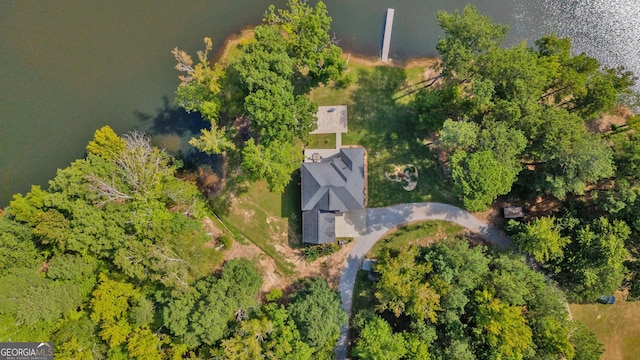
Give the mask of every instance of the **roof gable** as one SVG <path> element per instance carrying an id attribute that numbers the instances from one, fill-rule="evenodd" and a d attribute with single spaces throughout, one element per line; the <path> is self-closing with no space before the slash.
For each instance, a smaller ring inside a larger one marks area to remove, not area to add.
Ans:
<path id="1" fill-rule="evenodd" d="M 306 162 L 301 165 L 301 180 L 302 186 L 301 193 L 303 229 L 303 242 L 319 244 L 335 241 L 335 214 L 352 210 L 364 209 L 364 148 L 349 148 L 340 150 L 338 154 L 321 160 L 321 162 Z"/>
<path id="2" fill-rule="evenodd" d="M 302 195 L 302 211 L 308 211 L 320 205 L 319 209 L 327 211 L 344 211 L 364 208 L 364 150 L 360 148 L 341 149 L 339 154 L 323 160 L 318 163 L 303 163 L 301 169 Z M 331 189 L 327 203 L 319 204 L 323 198 Z"/>

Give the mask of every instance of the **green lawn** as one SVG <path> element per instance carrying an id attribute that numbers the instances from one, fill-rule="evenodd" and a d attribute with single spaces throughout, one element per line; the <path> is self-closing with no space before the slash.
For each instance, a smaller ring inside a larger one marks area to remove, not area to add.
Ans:
<path id="1" fill-rule="evenodd" d="M 369 258 L 376 258 L 383 248 L 400 249 L 410 244 L 426 245 L 448 237 L 454 236 L 464 231 L 464 228 L 456 224 L 446 221 L 437 220 L 435 221 L 426 221 L 408 225 L 400 228 L 388 234 L 383 238 L 376 242 L 370 251 L 365 255 Z"/>
<path id="2" fill-rule="evenodd" d="M 420 81 L 423 68 L 413 67 L 407 70 L 400 68 L 384 66 L 365 67 L 359 65 L 349 70 L 354 78 L 353 84 L 347 90 L 329 86 L 316 89 L 311 94 L 312 99 L 321 105 L 348 104 L 348 120 L 349 132 L 343 135 L 343 145 L 361 145 L 368 149 L 368 171 L 369 207 L 378 207 L 408 202 L 436 201 L 458 204 L 451 192 L 450 179 L 445 176 L 434 155 L 424 143 L 427 134 L 416 131 L 411 111 L 408 105 L 411 95 L 407 95 L 406 89 L 411 89 L 411 84 Z M 405 165 L 412 164 L 417 167 L 419 176 L 417 187 L 411 192 L 404 191 L 399 183 L 393 183 L 384 178 L 384 169 L 387 164 Z"/>
<path id="3" fill-rule="evenodd" d="M 319 149 L 335 149 L 336 145 L 336 134 L 311 134 L 310 136 L 309 143 L 306 148 Z"/>
<path id="4" fill-rule="evenodd" d="M 597 338 L 604 344 L 605 352 L 602 359 L 613 360 L 630 360 L 640 358 L 638 351 L 640 348 L 640 303 L 636 302 L 626 302 L 618 300 L 615 304 L 611 305 L 593 304 L 569 304 L 573 318 L 582 322 L 592 331 L 596 334 Z"/>
<path id="5" fill-rule="evenodd" d="M 269 256 L 274 259 L 279 269 L 286 275 L 293 275 L 295 265 L 287 261 L 277 247 L 282 246 L 298 247 L 300 243 L 301 235 L 300 199 L 299 174 L 296 173 L 283 194 L 270 192 L 265 181 L 251 183 L 245 191 L 231 190 L 215 199 L 213 206 L 215 211 L 221 219 L 235 234 L 236 238 L 244 237 L 255 244 Z"/>
<path id="6" fill-rule="evenodd" d="M 428 134 L 420 133 L 414 128 L 411 110 L 407 104 L 411 97 L 407 92 L 411 85 L 420 81 L 423 68 L 413 67 L 408 70 L 394 67 L 353 65 L 349 69 L 353 82 L 345 87 L 325 86 L 315 89 L 310 95 L 312 100 L 320 105 L 348 104 L 349 133 L 343 135 L 343 144 L 363 145 L 368 151 L 368 207 L 378 207 L 409 202 L 435 201 L 456 204 L 456 200 L 452 195 L 450 181 L 444 174 L 437 161 L 423 141 Z M 293 273 L 294 265 L 288 262 L 278 250 L 279 246 L 300 246 L 300 192 L 298 175 L 291 183 L 283 195 L 271 193 L 264 182 L 252 183 L 244 192 L 229 184 L 227 192 L 214 201 L 214 210 L 239 239 L 247 238 L 275 260 L 280 270 L 288 275 Z M 400 183 L 387 181 L 384 174 L 386 164 L 412 164 L 417 167 L 419 179 L 415 191 L 405 191 Z M 310 147 L 335 148 L 335 134 L 312 135 Z"/>

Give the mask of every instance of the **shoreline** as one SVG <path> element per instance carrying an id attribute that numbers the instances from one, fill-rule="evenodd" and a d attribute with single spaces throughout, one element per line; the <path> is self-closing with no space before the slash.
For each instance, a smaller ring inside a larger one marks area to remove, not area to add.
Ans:
<path id="1" fill-rule="evenodd" d="M 384 66 L 405 68 L 415 66 L 419 66 L 428 67 L 439 61 L 439 57 L 424 56 L 405 59 L 391 59 L 387 62 L 382 62 L 380 56 L 376 56 L 344 51 L 343 48 L 342 58 L 347 59 L 347 64 L 352 63 L 365 66 Z M 224 39 L 221 46 L 210 58 L 211 63 L 224 63 L 231 49 L 243 41 L 253 38 L 253 30 L 256 26 L 250 26 L 242 29 L 238 32 L 231 34 Z"/>

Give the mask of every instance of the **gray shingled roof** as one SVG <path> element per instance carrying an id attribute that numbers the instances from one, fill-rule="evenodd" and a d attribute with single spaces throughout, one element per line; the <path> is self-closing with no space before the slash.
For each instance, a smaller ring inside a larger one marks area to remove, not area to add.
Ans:
<path id="1" fill-rule="evenodd" d="M 303 163 L 301 170 L 301 177 L 302 187 L 301 196 L 303 216 L 303 242 L 321 244 L 335 240 L 335 214 L 355 210 L 364 209 L 364 148 L 344 148 L 337 155 L 324 159 L 318 163 Z"/>

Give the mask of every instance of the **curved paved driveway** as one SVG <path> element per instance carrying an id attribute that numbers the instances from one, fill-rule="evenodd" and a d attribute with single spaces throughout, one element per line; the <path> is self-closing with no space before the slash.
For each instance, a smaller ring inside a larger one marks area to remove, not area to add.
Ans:
<path id="1" fill-rule="evenodd" d="M 339 290 L 344 310 L 351 315 L 352 302 L 354 285 L 357 272 L 361 265 L 365 255 L 377 240 L 394 228 L 416 221 L 431 220 L 443 220 L 453 222 L 462 226 L 473 232 L 478 233 L 483 239 L 496 246 L 504 249 L 512 246 L 511 240 L 498 230 L 484 222 L 479 220 L 468 212 L 457 207 L 440 203 L 414 203 L 410 204 L 403 204 L 382 208 L 376 208 L 366 209 L 367 228 L 356 241 L 355 245 L 348 258 L 339 283 Z M 347 341 L 348 323 L 341 327 L 341 334 L 335 349 L 336 360 L 342 360 L 347 358 Z"/>

